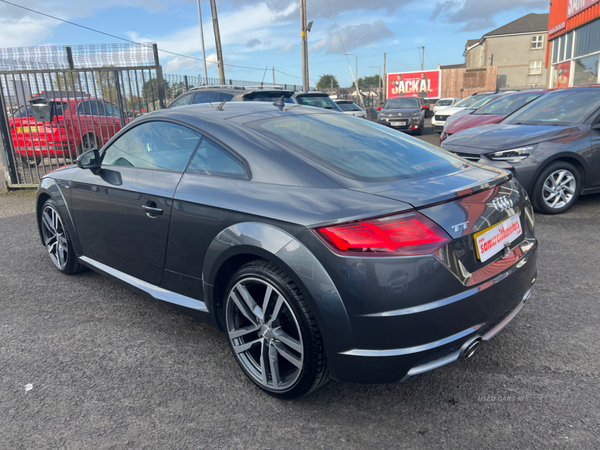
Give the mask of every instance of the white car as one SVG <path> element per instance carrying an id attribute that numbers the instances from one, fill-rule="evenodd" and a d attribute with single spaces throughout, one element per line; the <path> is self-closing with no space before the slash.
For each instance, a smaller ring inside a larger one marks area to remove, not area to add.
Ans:
<path id="1" fill-rule="evenodd" d="M 433 108 L 433 114 L 442 109 L 453 106 L 455 104 L 461 100 L 460 98 L 456 97 L 454 98 L 442 98 L 437 101 Z"/>
<path id="2" fill-rule="evenodd" d="M 367 118 L 367 113 L 361 108 L 357 105 L 351 100 L 346 100 L 340 99 L 342 100 L 334 100 L 338 106 L 343 112 L 344 114 L 351 115 L 357 117 Z"/>
<path id="3" fill-rule="evenodd" d="M 463 111 L 477 104 L 494 95 L 494 93 L 483 93 L 470 96 L 454 104 L 453 106 L 444 108 L 435 113 L 431 121 L 433 131 L 434 130 L 441 134 L 449 117 L 461 111 Z"/>

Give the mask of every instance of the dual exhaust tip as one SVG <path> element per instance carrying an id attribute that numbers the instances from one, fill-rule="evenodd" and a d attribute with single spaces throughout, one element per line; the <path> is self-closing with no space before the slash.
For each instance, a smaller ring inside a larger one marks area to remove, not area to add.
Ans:
<path id="1" fill-rule="evenodd" d="M 480 346 L 481 342 L 481 337 L 477 336 L 465 342 L 462 346 L 459 352 L 460 356 L 464 358 L 471 358 Z"/>

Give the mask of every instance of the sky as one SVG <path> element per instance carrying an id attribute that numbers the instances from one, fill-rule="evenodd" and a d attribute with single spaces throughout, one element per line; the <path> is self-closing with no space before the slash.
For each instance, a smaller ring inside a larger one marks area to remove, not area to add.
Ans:
<path id="1" fill-rule="evenodd" d="M 425 70 L 435 69 L 439 65 L 464 63 L 463 53 L 466 40 L 480 38 L 483 34 L 531 12 L 548 13 L 549 2 L 544 0 L 307 0 L 307 21 L 315 21 L 309 35 L 309 75 L 312 87 L 323 74 L 334 74 L 343 88 L 352 84 L 352 71 L 356 72 L 356 56 L 343 56 L 343 52 L 358 55 L 358 76 L 374 75 L 382 71 L 386 51 L 388 73 L 421 70 L 421 46 L 425 47 Z M 253 81 L 273 82 L 272 66 L 276 68 L 275 79 L 277 84 L 301 84 L 301 57 L 299 0 L 216 0 L 225 64 L 225 78 Z M 92 28 L 138 42 L 156 42 L 159 48 L 202 59 L 197 3 L 192 0 L 9 0 L 14 3 Z M 122 42 L 113 38 L 86 30 L 0 2 L 0 47 L 93 44 Z M 196 75 L 203 73 L 202 61 L 160 52 L 160 60 L 165 73 Z M 209 77 L 218 77 L 210 4 L 208 0 L 201 3 Z"/>

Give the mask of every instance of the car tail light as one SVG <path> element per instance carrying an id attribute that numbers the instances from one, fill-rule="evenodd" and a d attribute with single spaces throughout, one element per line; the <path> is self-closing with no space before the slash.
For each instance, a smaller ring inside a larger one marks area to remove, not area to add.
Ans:
<path id="1" fill-rule="evenodd" d="M 319 228 L 315 230 L 318 236 L 337 253 L 367 256 L 409 256 L 429 254 L 434 252 L 447 244 L 451 239 L 445 231 L 432 221 L 418 212 L 411 212 L 397 215 Z"/>

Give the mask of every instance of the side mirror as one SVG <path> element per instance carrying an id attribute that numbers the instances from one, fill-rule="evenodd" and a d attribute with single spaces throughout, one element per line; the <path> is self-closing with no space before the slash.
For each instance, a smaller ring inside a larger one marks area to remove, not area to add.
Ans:
<path id="1" fill-rule="evenodd" d="M 376 108 L 379 112 L 380 111 L 382 110 L 382 107 L 380 106 Z"/>
<path id="2" fill-rule="evenodd" d="M 427 105 L 422 105 L 421 109 L 426 110 L 424 109 L 429 109 L 429 106 Z"/>
<path id="3" fill-rule="evenodd" d="M 101 168 L 101 161 L 99 151 L 97 147 L 82 154 L 77 158 L 76 163 L 79 168 L 83 169 L 87 169 L 91 170 L 93 174 L 98 174 Z"/>

